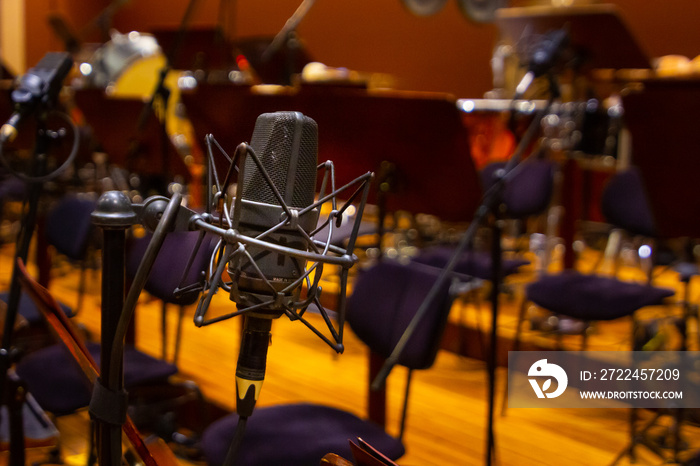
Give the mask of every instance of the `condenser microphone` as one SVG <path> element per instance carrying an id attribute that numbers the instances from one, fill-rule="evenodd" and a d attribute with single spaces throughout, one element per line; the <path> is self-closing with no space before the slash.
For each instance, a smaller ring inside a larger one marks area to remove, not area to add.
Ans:
<path id="1" fill-rule="evenodd" d="M 298 212 L 314 203 L 316 185 L 318 130 L 314 120 L 298 112 L 263 113 L 257 119 L 250 145 L 257 157 L 248 157 L 243 165 L 241 198 L 239 226 L 240 233 L 273 244 L 297 250 L 308 250 L 308 233 L 313 232 L 318 220 L 318 210 L 314 209 L 303 215 Z M 307 260 L 272 251 L 261 246 L 247 245 L 247 253 L 228 263 L 228 272 L 232 279 L 230 298 L 241 308 L 261 306 L 245 316 L 243 335 L 236 372 L 237 412 L 243 418 L 251 415 L 263 382 L 272 320 L 282 315 L 284 307 L 299 297 L 301 286 L 289 288 L 304 274 Z"/>
<path id="2" fill-rule="evenodd" d="M 11 92 L 11 99 L 15 107 L 15 111 L 8 120 L 0 129 L 0 141 L 12 141 L 16 136 L 22 120 L 41 105 L 48 106 L 56 100 L 66 77 L 72 68 L 73 62 L 69 54 L 64 52 L 48 52 L 34 67 L 29 70 L 19 79 L 17 87 Z"/>
<path id="3" fill-rule="evenodd" d="M 529 57 L 528 70 L 516 87 L 515 95 L 518 99 L 524 94 L 535 79 L 545 74 L 555 67 L 559 61 L 562 54 L 569 44 L 569 35 L 567 29 L 557 29 L 549 32 L 545 34 L 533 50 Z"/>

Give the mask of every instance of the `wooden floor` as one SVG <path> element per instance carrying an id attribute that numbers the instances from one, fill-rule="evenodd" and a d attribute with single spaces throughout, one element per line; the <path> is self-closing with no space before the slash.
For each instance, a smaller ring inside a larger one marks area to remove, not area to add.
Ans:
<path id="1" fill-rule="evenodd" d="M 398 462 L 402 465 L 484 465 L 486 438 L 487 399 L 485 363 L 441 350 L 434 368 L 415 374 L 405 441 L 408 453 Z M 629 440 L 628 409 L 510 409 L 503 417 L 498 409 L 495 419 L 496 458 L 499 465 L 605 465 L 611 463 Z M 300 323 L 281 319 L 273 324 L 273 343 L 269 351 L 267 375 L 258 406 L 305 401 L 335 406 L 363 416 L 366 410 L 367 356 L 364 347 L 346 327 L 345 354 L 337 355 Z M 238 349 L 239 321 L 235 319 L 202 328 L 193 326 L 191 309 L 183 329 L 182 352 L 179 366 L 183 377 L 195 381 L 210 402 L 227 409 L 234 408 L 234 374 Z M 142 349 L 155 355 L 160 352 L 159 305 L 144 294 L 137 313 L 137 342 Z M 86 444 L 87 416 L 83 413 L 58 419 L 65 459 L 72 464 L 81 464 Z M 595 349 L 629 349 L 629 325 L 622 322 L 599 327 L 590 340 Z M 97 271 L 89 277 L 87 298 L 78 318 L 96 337 L 99 332 L 99 277 Z M 389 430 L 396 433 L 405 373 L 397 368 L 388 379 Z M 56 296 L 72 304 L 76 298 L 77 274 L 64 266 L 55 269 L 51 289 Z M 504 297 L 498 332 L 506 336 L 513 333 L 517 298 L 521 284 L 529 278 L 525 275 L 512 281 L 516 298 Z M 479 318 L 483 327 L 489 322 L 488 311 L 485 305 L 480 314 L 469 305 L 464 311 L 454 310 L 454 319 L 464 314 L 472 324 Z M 683 435 L 693 446 L 700 447 L 700 429 L 684 426 Z M 638 464 L 661 464 L 660 459 L 639 446 Z M 9 275 L 9 258 L 6 247 L 2 256 L 0 281 L 4 286 Z M 226 310 L 233 306 L 223 292 L 215 297 L 213 307 Z M 171 309 L 170 323 L 175 324 L 175 309 Z M 502 385 L 504 372 L 499 372 L 498 384 Z M 649 419 L 650 413 L 640 412 L 642 419 Z M 32 457 L 40 457 L 44 451 L 32 452 Z M 618 464 L 630 464 L 628 457 Z M 675 278 L 668 276 L 668 284 Z"/>

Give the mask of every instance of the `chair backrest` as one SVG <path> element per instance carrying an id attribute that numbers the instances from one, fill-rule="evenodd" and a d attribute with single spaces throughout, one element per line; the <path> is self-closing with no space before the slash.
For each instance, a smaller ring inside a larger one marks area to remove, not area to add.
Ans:
<path id="1" fill-rule="evenodd" d="M 18 259 L 20 272 L 19 279 L 25 291 L 34 302 L 46 319 L 53 331 L 69 351 L 92 385 L 99 376 L 99 369 L 83 341 L 50 292 L 33 279 L 28 273 L 22 261 Z M 146 444 L 130 418 L 128 417 L 122 428 L 137 454 L 147 466 L 173 466 L 178 464 L 174 454 L 160 440 L 151 446 Z"/>
<path id="2" fill-rule="evenodd" d="M 541 213 L 548 207 L 552 196 L 556 163 L 549 160 L 540 159 L 523 161 L 514 175 L 506 184 L 503 196 L 503 202 L 506 207 L 506 217 L 520 219 Z M 494 162 L 484 167 L 481 173 L 481 180 L 485 192 L 494 184 L 494 176 L 496 171 L 505 167 L 506 162 Z"/>
<path id="3" fill-rule="evenodd" d="M 174 232 L 167 235 L 156 259 L 144 289 L 150 294 L 167 303 L 185 306 L 195 303 L 199 296 L 199 292 L 195 291 L 189 292 L 176 296 L 174 292 L 178 286 L 186 286 L 194 284 L 200 281 L 211 257 L 214 246 L 211 236 L 205 235 L 193 261 L 187 277 L 182 281 L 183 275 L 191 255 L 197 245 L 201 233 L 194 231 L 190 232 Z M 129 242 L 126 263 L 127 275 L 133 278 L 150 241 L 152 235 L 147 235 L 141 238 L 133 239 Z"/>
<path id="4" fill-rule="evenodd" d="M 347 321 L 355 334 L 374 352 L 385 358 L 389 356 L 403 334 L 419 307 L 437 279 L 441 270 L 423 264 L 412 262 L 405 265 L 395 261 L 385 259 L 370 268 L 360 272 L 347 303 Z M 435 360 L 452 301 L 449 291 L 450 281 L 448 280 L 430 304 L 429 310 L 406 346 L 398 363 L 411 369 L 424 369 L 430 367 Z"/>
<path id="5" fill-rule="evenodd" d="M 653 237 L 657 235 L 656 227 L 651 208 L 640 171 L 637 167 L 632 166 L 623 171 L 617 173 L 609 179 L 602 193 L 601 200 L 601 206 L 602 212 L 608 222 L 627 231 L 632 234 Z"/>
<path id="6" fill-rule="evenodd" d="M 95 200 L 70 196 L 62 199 L 48 211 L 46 219 L 46 233 L 48 243 L 54 246 L 58 252 L 74 260 L 79 260 L 83 259 L 93 233 L 94 229 L 90 214 L 95 210 L 96 204 Z"/>

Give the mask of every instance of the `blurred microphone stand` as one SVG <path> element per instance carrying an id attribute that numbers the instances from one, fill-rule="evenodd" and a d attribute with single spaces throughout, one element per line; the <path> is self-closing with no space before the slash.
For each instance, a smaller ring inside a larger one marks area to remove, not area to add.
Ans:
<path id="1" fill-rule="evenodd" d="M 21 296 L 18 259 L 26 263 L 31 242 L 37 223 L 39 204 L 43 191 L 43 184 L 55 178 L 74 161 L 78 148 L 78 133 L 75 126 L 68 116 L 55 110 L 62 83 L 72 66 L 72 61 L 67 53 L 49 53 L 20 79 L 16 88 L 11 95 L 15 111 L 8 121 L 0 130 L 0 164 L 11 175 L 23 181 L 26 187 L 20 231 L 17 239 L 7 305 L 5 314 L 0 359 L 0 402 L 8 407 L 10 438 L 9 466 L 24 466 L 25 462 L 22 411 L 25 394 L 20 382 L 8 372 L 19 356 L 19 352 L 11 345 Z M 14 140 L 22 121 L 30 116 L 35 116 L 36 125 L 33 154 L 29 167 L 29 174 L 16 171 L 5 158 L 4 150 L 7 142 Z M 47 159 L 51 143 L 64 137 L 66 133 L 64 129 L 56 131 L 49 129 L 47 122 L 49 115 L 59 115 L 72 128 L 74 141 L 71 151 L 66 160 L 54 171 L 47 173 L 48 166 Z"/>
<path id="2" fill-rule="evenodd" d="M 490 298 L 492 310 L 490 345 L 487 357 L 488 375 L 488 399 L 486 465 L 490 466 L 494 463 L 495 442 L 493 419 L 495 400 L 495 379 L 497 363 L 497 322 L 499 311 L 499 292 L 502 282 L 502 253 L 501 249 L 502 229 L 501 209 L 504 191 L 507 184 L 521 169 L 523 161 L 523 155 L 531 146 L 539 131 L 542 118 L 548 113 L 553 101 L 559 97 L 558 85 L 554 76 L 549 73 L 548 77 L 550 85 L 550 96 L 545 106 L 536 112 L 526 132 L 504 168 L 496 171 L 493 185 L 485 193 L 472 221 L 460 240 L 451 258 L 441 272 L 430 291 L 421 304 L 400 339 L 371 384 L 371 389 L 375 391 L 382 389 L 393 367 L 397 364 L 404 349 L 445 282 L 450 279 L 460 258 L 472 244 L 478 229 L 489 220 L 492 231 L 491 246 L 492 276 L 492 285 Z M 511 104 L 511 113 L 514 113 L 515 102 L 522 96 L 516 95 Z"/>
<path id="3" fill-rule="evenodd" d="M 286 70 L 284 80 L 281 84 L 288 85 L 292 85 L 291 78 L 295 71 L 295 65 L 298 51 L 300 46 L 296 32 L 298 26 L 308 13 L 316 0 L 303 0 L 302 2 L 261 55 L 262 64 L 270 62 L 277 52 L 286 46 L 288 52 L 286 55 Z"/>
<path id="4" fill-rule="evenodd" d="M 21 466 L 25 465 L 24 450 L 24 435 L 21 411 L 23 402 L 20 386 L 17 380 L 13 380 L 8 373 L 9 368 L 15 363 L 18 357 L 17 349 L 12 347 L 12 336 L 15 326 L 21 294 L 21 286 L 19 281 L 18 258 L 26 263 L 30 245 L 37 222 L 38 205 L 43 191 L 41 183 L 32 183 L 27 186 L 23 203 L 23 213 L 20 229 L 17 240 L 3 330 L 2 347 L 0 351 L 0 401 L 8 407 L 9 420 L 14 421 L 10 425 L 10 466 Z M 32 175 L 40 176 L 46 172 L 46 155 L 49 145 L 49 137 L 47 133 L 44 118 L 40 118 L 37 125 L 34 154 L 32 160 Z"/>

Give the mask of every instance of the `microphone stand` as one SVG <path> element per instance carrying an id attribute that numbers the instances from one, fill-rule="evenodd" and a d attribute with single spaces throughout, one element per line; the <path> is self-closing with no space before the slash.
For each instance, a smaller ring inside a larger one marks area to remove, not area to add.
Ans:
<path id="1" fill-rule="evenodd" d="M 280 50 L 285 42 L 289 42 L 292 46 L 291 41 L 295 35 L 297 27 L 308 13 L 316 0 L 303 0 L 302 2 L 268 46 L 261 55 L 261 59 L 263 63 L 268 62 L 276 52 Z M 287 85 L 291 85 L 291 78 L 294 71 L 295 57 L 291 52 L 295 52 L 295 46 L 289 47 L 290 53 L 287 57 L 287 69 L 284 78 L 283 84 Z"/>
<path id="2" fill-rule="evenodd" d="M 523 153 L 529 148 L 537 133 L 542 119 L 548 111 L 554 99 L 559 96 L 554 77 L 549 75 L 551 95 L 544 108 L 537 112 L 516 150 L 503 169 L 496 172 L 494 183 L 484 195 L 472 221 L 460 240 L 456 249 L 418 309 L 390 355 L 386 360 L 371 384 L 371 390 L 376 391 L 384 387 L 390 372 L 399 361 L 401 354 L 426 313 L 430 304 L 436 297 L 446 280 L 450 278 L 461 256 L 472 243 L 478 229 L 491 215 L 492 241 L 491 249 L 492 263 L 492 288 L 490 297 L 492 308 L 491 330 L 489 352 L 487 359 L 488 373 L 488 402 L 487 427 L 486 465 L 491 466 L 494 460 L 495 440 L 493 419 L 495 400 L 495 381 L 497 350 L 497 322 L 499 310 L 499 292 L 502 280 L 502 264 L 501 243 L 502 231 L 500 215 L 500 209 L 503 202 L 503 195 L 507 182 L 519 172 Z"/>
<path id="3" fill-rule="evenodd" d="M 8 372 L 18 354 L 12 346 L 12 337 L 18 311 L 21 294 L 20 274 L 19 270 L 18 259 L 26 262 L 33 234 L 37 223 L 38 207 L 43 190 L 43 183 L 29 182 L 23 203 L 23 207 L 27 209 L 21 220 L 21 227 L 17 241 L 4 324 L 2 340 L 2 347 L 0 351 L 0 399 L 2 403 L 8 401 L 8 409 L 14 404 L 9 400 L 16 400 L 19 393 L 17 383 L 10 379 Z M 37 125 L 34 154 L 31 168 L 33 176 L 40 177 L 46 172 L 48 147 L 52 137 L 47 129 L 46 122 L 47 113 L 42 111 L 37 118 Z M 21 413 L 18 417 L 10 413 L 10 421 L 15 420 L 10 425 L 10 451 L 9 466 L 24 466 L 25 462 L 24 445 L 24 436 Z"/>

